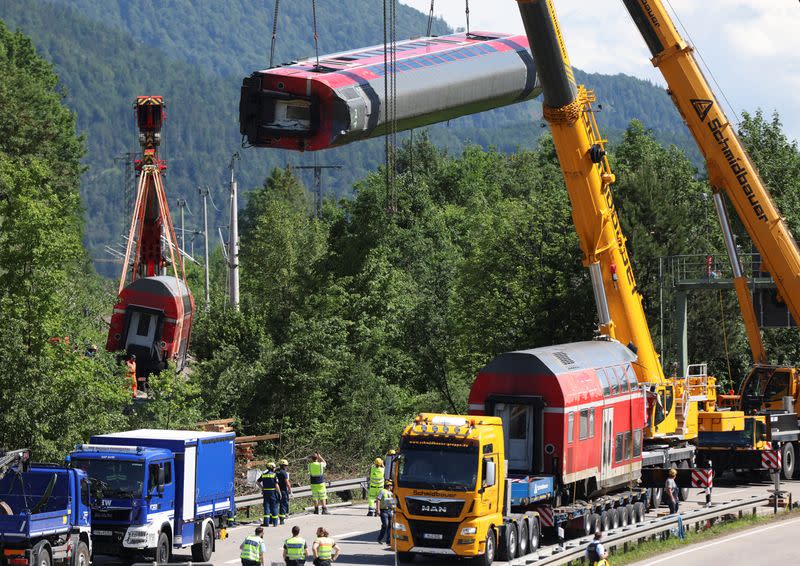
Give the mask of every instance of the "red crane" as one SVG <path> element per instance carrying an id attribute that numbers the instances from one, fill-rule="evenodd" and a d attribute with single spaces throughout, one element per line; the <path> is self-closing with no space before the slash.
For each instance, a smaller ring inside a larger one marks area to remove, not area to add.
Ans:
<path id="1" fill-rule="evenodd" d="M 162 96 L 141 96 L 136 98 L 135 109 L 142 156 L 134 162 L 139 177 L 133 215 L 128 235 L 125 258 L 106 346 L 108 351 L 125 351 L 130 356 L 135 356 L 137 377 L 142 380 L 152 373 L 160 371 L 166 367 L 169 360 L 175 360 L 178 370 L 184 368 L 194 310 L 194 300 L 186 282 L 183 262 L 169 210 L 162 175 L 167 165 L 158 155 L 162 128 L 165 118 L 165 105 Z"/>

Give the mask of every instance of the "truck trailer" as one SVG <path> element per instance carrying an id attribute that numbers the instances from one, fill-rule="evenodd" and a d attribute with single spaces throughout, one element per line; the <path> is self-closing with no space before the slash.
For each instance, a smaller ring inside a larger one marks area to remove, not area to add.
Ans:
<path id="1" fill-rule="evenodd" d="M 216 539 L 235 513 L 234 490 L 234 434 L 173 430 L 140 429 L 91 437 L 89 444 L 78 445 L 69 457 L 70 465 L 86 472 L 92 483 L 92 538 L 95 554 L 125 556 L 145 555 L 161 563 L 169 562 L 173 549 L 191 547 L 192 559 L 207 563 L 212 555 Z"/>

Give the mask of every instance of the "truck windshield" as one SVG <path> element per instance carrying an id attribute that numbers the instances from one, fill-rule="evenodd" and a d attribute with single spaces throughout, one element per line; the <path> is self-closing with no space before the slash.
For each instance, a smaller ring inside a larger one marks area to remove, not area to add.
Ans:
<path id="1" fill-rule="evenodd" d="M 397 483 L 401 487 L 425 489 L 469 491 L 474 490 L 477 481 L 478 459 L 478 445 L 470 444 L 460 445 L 407 441 L 403 444 Z"/>
<path id="2" fill-rule="evenodd" d="M 73 459 L 73 466 L 86 471 L 91 481 L 93 495 L 97 498 L 137 498 L 142 496 L 144 481 L 144 463 L 140 462 L 85 459 Z"/>

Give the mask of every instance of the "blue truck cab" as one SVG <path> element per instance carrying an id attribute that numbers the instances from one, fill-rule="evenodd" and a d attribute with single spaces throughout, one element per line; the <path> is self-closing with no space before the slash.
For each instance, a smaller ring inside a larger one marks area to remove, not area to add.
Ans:
<path id="1" fill-rule="evenodd" d="M 0 480 L 0 563 L 4 566 L 36 566 L 40 565 L 89 566 L 92 551 L 90 534 L 91 518 L 89 483 L 84 471 L 53 466 L 35 464 L 24 470 L 10 469 Z"/>
<path id="2" fill-rule="evenodd" d="M 93 436 L 88 444 L 78 445 L 69 458 L 71 466 L 87 472 L 92 485 L 92 536 L 95 554 L 126 556 L 141 554 L 154 558 L 159 563 L 168 563 L 173 549 L 191 547 L 193 560 L 208 563 L 213 552 L 216 538 L 235 513 L 234 492 L 234 434 L 171 430 L 140 429 L 132 431 Z"/>

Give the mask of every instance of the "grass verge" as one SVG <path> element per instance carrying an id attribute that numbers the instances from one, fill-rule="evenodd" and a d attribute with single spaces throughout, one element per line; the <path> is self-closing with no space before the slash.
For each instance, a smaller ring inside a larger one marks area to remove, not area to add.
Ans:
<path id="1" fill-rule="evenodd" d="M 746 515 L 741 518 L 716 523 L 708 528 L 697 532 L 687 529 L 685 539 L 671 537 L 665 540 L 658 540 L 648 541 L 632 547 L 627 551 L 616 550 L 608 559 L 615 566 L 620 566 L 637 562 L 655 556 L 667 553 L 694 544 L 764 524 L 800 516 L 800 511 L 793 510 L 786 512 L 782 511 L 775 515 Z"/>

